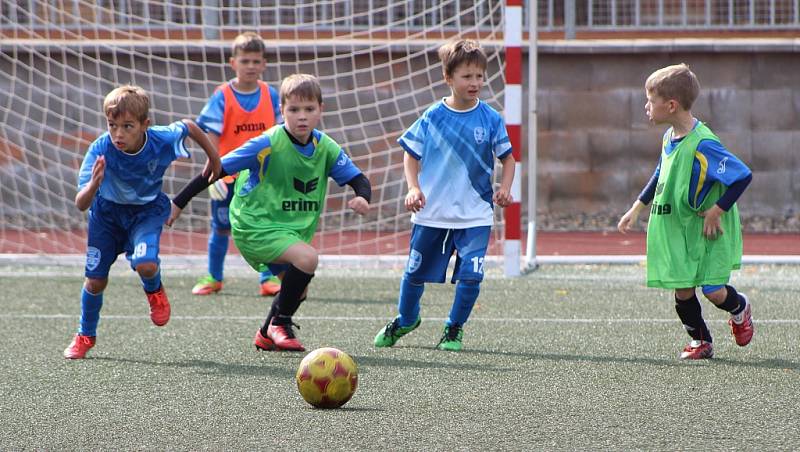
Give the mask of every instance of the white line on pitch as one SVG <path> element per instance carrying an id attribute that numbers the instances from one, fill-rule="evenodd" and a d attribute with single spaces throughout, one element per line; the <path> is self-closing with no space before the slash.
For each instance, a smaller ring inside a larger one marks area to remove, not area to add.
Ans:
<path id="1" fill-rule="evenodd" d="M 676 319 L 638 318 L 513 318 L 490 318 L 472 317 L 469 322 L 532 323 L 564 323 L 587 324 L 620 323 L 669 323 L 680 322 Z M 248 321 L 263 320 L 263 317 L 249 316 L 172 316 L 170 320 L 209 321 Z M 295 316 L 296 320 L 331 321 L 367 321 L 384 322 L 387 317 L 355 317 L 333 316 Z M 55 314 L 0 314 L 0 319 L 77 319 L 79 315 Z M 754 319 L 754 323 L 765 324 L 787 324 L 791 325 L 800 324 L 800 319 Z M 101 320 L 149 320 L 149 316 L 133 315 L 102 315 Z M 447 318 L 431 317 L 426 317 L 425 320 L 436 321 L 445 321 Z M 706 320 L 712 323 L 722 323 L 728 321 L 720 319 Z"/>

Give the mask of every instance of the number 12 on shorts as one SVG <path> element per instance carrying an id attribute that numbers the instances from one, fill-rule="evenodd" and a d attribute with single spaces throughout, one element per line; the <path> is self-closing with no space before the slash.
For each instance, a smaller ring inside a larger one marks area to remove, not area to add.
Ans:
<path id="1" fill-rule="evenodd" d="M 484 257 L 480 257 L 476 256 L 471 259 L 473 266 L 473 272 L 476 273 L 483 274 L 484 271 L 483 266 L 484 261 Z"/>

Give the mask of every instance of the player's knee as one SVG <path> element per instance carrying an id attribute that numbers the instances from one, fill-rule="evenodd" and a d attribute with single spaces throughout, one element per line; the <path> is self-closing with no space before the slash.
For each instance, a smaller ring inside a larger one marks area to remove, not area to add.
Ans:
<path id="1" fill-rule="evenodd" d="M 108 278 L 86 278 L 84 285 L 84 289 L 89 293 L 93 295 L 97 295 L 103 292 L 106 287 L 108 282 Z"/>
<path id="2" fill-rule="evenodd" d="M 214 231 L 215 234 L 221 236 L 230 236 L 230 229 L 227 229 L 215 228 Z"/>
<path id="3" fill-rule="evenodd" d="M 703 295 L 710 301 L 715 304 L 720 304 L 724 302 L 727 296 L 727 292 L 724 286 L 716 290 L 706 293 L 704 290 Z"/>
<path id="4" fill-rule="evenodd" d="M 414 286 L 423 286 L 426 282 L 422 279 L 417 278 L 412 276 L 407 273 L 404 274 L 404 279 L 410 284 Z"/>
<path id="5" fill-rule="evenodd" d="M 476 287 L 476 288 L 480 286 L 481 280 L 473 279 L 464 279 L 460 281 L 460 285 L 461 284 L 468 287 Z"/>
<path id="6" fill-rule="evenodd" d="M 158 271 L 158 264 L 154 262 L 143 262 L 145 263 L 140 263 L 135 266 L 136 270 L 139 275 L 144 278 L 151 278 L 155 276 Z"/>
<path id="7" fill-rule="evenodd" d="M 313 274 L 316 270 L 319 260 L 317 252 L 313 248 L 309 247 L 309 250 L 298 255 L 294 260 L 293 265 L 300 270 L 306 273 Z"/>
<path id="8" fill-rule="evenodd" d="M 686 288 L 682 289 L 675 289 L 675 295 L 677 299 L 682 300 L 688 300 L 695 296 L 695 288 Z"/>

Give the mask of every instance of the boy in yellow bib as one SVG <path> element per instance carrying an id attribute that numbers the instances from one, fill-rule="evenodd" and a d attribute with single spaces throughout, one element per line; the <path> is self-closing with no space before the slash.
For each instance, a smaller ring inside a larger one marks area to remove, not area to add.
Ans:
<path id="1" fill-rule="evenodd" d="M 729 321 L 736 344 L 746 346 L 753 337 L 751 306 L 746 296 L 728 284 L 731 271 L 740 267 L 742 252 L 742 234 L 736 202 L 752 180 L 751 170 L 724 147 L 717 136 L 691 114 L 691 106 L 699 94 L 700 87 L 697 78 L 687 65 L 681 64 L 659 69 L 649 76 L 645 84 L 647 100 L 645 108 L 650 121 L 659 124 L 665 123 L 671 126 L 664 134 L 659 163 L 651 179 L 632 206 L 619 221 L 618 230 L 624 234 L 634 225 L 641 210 L 652 202 L 647 230 L 647 286 L 674 289 L 677 314 L 692 339 L 680 355 L 680 359 L 704 359 L 713 357 L 712 337 L 704 320 L 695 288 L 700 285 L 704 296 L 717 307 L 732 314 Z"/>

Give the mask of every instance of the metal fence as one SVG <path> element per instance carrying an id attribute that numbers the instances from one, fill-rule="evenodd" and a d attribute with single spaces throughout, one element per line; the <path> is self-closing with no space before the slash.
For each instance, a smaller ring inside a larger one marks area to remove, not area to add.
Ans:
<path id="1" fill-rule="evenodd" d="M 347 31 L 383 29 L 388 30 L 401 26 L 404 31 L 422 30 L 432 25 L 447 27 L 448 22 L 457 16 L 460 25 L 472 23 L 479 27 L 485 22 L 497 23 L 502 13 L 496 2 L 457 0 L 332 0 L 324 1 L 302 0 L 293 1 L 283 0 L 262 1 L 248 0 L 172 0 L 168 2 L 145 0 L 0 0 L 0 30 L 7 33 L 16 29 L 37 30 L 55 25 L 68 30 L 78 30 L 92 24 L 108 29 L 136 29 L 201 27 L 212 35 L 227 27 L 252 26 L 262 30 L 300 29 L 310 27 Z M 539 31 L 563 31 L 570 35 L 578 31 L 724 30 L 773 30 L 800 29 L 800 0 L 537 0 Z M 524 1 L 526 10 L 533 0 Z"/>

